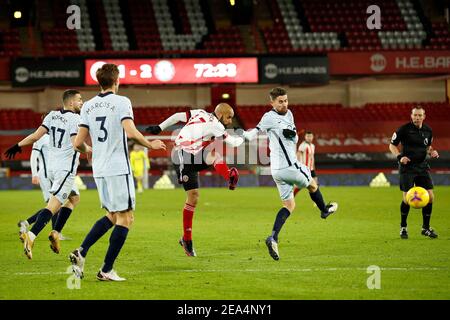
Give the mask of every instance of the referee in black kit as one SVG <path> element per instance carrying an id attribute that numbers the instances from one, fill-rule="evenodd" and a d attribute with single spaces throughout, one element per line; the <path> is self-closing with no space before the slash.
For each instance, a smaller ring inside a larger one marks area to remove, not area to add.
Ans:
<path id="1" fill-rule="evenodd" d="M 428 191 L 430 198 L 429 202 L 426 206 L 422 208 L 423 222 L 421 234 L 431 238 L 437 238 L 438 236 L 430 226 L 430 221 L 432 210 L 432 204 L 434 199 L 433 188 L 433 183 L 429 172 L 430 167 L 426 159 L 428 154 L 432 158 L 439 158 L 439 153 L 430 146 L 433 140 L 432 129 L 423 122 L 425 118 L 425 110 L 420 106 L 415 106 L 411 112 L 411 119 L 412 121 L 402 126 L 393 134 L 389 148 L 392 154 L 396 156 L 399 162 L 400 183 L 400 188 L 403 192 L 403 200 L 400 207 L 401 215 L 401 221 L 400 236 L 403 240 L 408 238 L 407 225 L 407 218 L 410 208 L 406 200 L 406 194 L 408 190 L 414 186 L 419 186 L 424 188 Z M 402 153 L 398 147 L 400 142 L 402 145 Z"/>

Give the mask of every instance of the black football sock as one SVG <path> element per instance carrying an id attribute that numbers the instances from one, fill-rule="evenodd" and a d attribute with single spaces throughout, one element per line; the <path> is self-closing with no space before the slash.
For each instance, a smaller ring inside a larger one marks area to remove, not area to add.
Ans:
<path id="1" fill-rule="evenodd" d="M 62 230 L 71 213 L 72 213 L 72 209 L 66 207 L 62 207 L 59 212 L 57 220 L 54 226 L 54 230 L 55 230 L 60 233 Z"/>
<path id="2" fill-rule="evenodd" d="M 290 214 L 289 210 L 287 208 L 283 207 L 284 208 L 280 209 L 275 220 L 273 228 L 272 236 L 276 242 L 277 240 L 278 242 L 278 235 L 282 228 L 282 227 L 289 216 Z"/>
<path id="3" fill-rule="evenodd" d="M 33 224 L 37 219 L 38 216 L 42 209 L 39 210 L 33 215 L 29 217 L 26 221 L 27 221 L 29 225 Z"/>
<path id="4" fill-rule="evenodd" d="M 432 203 L 428 203 L 425 207 L 422 208 L 423 222 L 422 228 L 427 229 L 431 228 L 430 227 L 430 221 L 432 210 Z"/>
<path id="5" fill-rule="evenodd" d="M 116 225 L 111 234 L 110 239 L 110 244 L 107 252 L 102 270 L 104 272 L 110 272 L 117 257 L 127 237 L 129 229 L 126 227 L 120 225 Z"/>
<path id="6" fill-rule="evenodd" d="M 37 236 L 51 219 L 52 215 L 51 211 L 45 208 L 41 210 L 36 220 L 30 231 L 35 235 Z"/>
<path id="7" fill-rule="evenodd" d="M 313 193 L 309 193 L 310 196 L 313 201 L 314 201 L 321 212 L 326 212 L 326 205 L 325 205 L 323 197 L 319 188 Z"/>
<path id="8" fill-rule="evenodd" d="M 402 200 L 400 208 L 401 214 L 401 227 L 407 227 L 407 218 L 409 213 L 410 207 L 407 203 L 406 205 Z"/>
<path id="9" fill-rule="evenodd" d="M 52 223 L 52 230 L 55 230 L 56 225 L 59 214 L 60 211 L 59 211 L 54 215 L 53 215 L 51 219 Z"/>
<path id="10" fill-rule="evenodd" d="M 84 240 L 80 248 L 80 252 L 83 257 L 86 257 L 88 251 L 90 247 L 108 231 L 113 225 L 113 223 L 107 218 L 109 217 L 104 216 L 96 222 Z"/>

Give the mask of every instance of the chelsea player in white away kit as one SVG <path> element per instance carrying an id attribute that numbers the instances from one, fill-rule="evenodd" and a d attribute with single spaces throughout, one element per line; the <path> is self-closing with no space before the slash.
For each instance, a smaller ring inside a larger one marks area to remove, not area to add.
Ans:
<path id="1" fill-rule="evenodd" d="M 32 259 L 32 250 L 35 239 L 52 217 L 54 215 L 58 213 L 58 218 L 54 228 L 49 235 L 50 247 L 55 253 L 59 253 L 60 249 L 60 233 L 72 211 L 79 201 L 79 193 L 74 183 L 79 157 L 79 153 L 73 149 L 71 140 L 74 139 L 78 129 L 79 117 L 79 113 L 82 103 L 81 94 L 76 90 L 66 90 L 63 95 L 63 102 L 64 108 L 56 111 L 52 111 L 45 117 L 41 126 L 33 133 L 25 138 L 17 144 L 7 150 L 6 154 L 9 158 L 13 158 L 17 152 L 21 152 L 21 147 L 34 143 L 40 139 L 46 134 L 49 133 L 49 152 L 47 165 L 48 177 L 52 184 L 49 191 L 51 195 L 46 207 L 40 211 L 35 222 L 30 231 L 21 234 L 21 239 L 24 244 L 24 252 L 29 259 Z"/>
<path id="2" fill-rule="evenodd" d="M 117 66 L 113 64 L 106 64 L 96 71 L 97 79 L 102 89 L 101 93 L 84 104 L 81 114 L 80 128 L 74 143 L 75 149 L 84 152 L 84 142 L 90 134 L 92 142 L 92 160 L 93 174 L 97 187 L 102 208 L 106 209 L 107 214 L 97 221 L 87 235 L 80 247 L 70 254 L 73 271 L 77 277 L 82 278 L 85 260 L 89 248 L 111 228 L 115 225 L 110 237 L 109 245 L 103 265 L 97 274 L 97 279 L 103 281 L 125 281 L 113 269 L 113 265 L 126 239 L 133 220 L 133 211 L 135 207 L 135 191 L 134 182 L 131 171 L 128 150 L 127 137 L 150 149 L 165 149 L 165 145 L 159 140 L 149 142 L 136 128 L 133 121 L 133 114 L 131 102 L 128 98 L 116 94 L 119 86 L 119 71 Z"/>
<path id="3" fill-rule="evenodd" d="M 337 210 L 338 204 L 333 202 L 325 205 L 322 195 L 316 182 L 311 176 L 309 168 L 297 161 L 296 154 L 296 146 L 298 138 L 292 113 L 288 108 L 288 101 L 286 89 L 280 88 L 273 88 L 270 93 L 270 103 L 273 109 L 265 114 L 255 129 L 244 132 L 244 137 L 248 140 L 254 139 L 259 131 L 267 132 L 269 140 L 271 171 L 274 180 L 277 186 L 283 206 L 279 211 L 275 220 L 272 233 L 266 240 L 269 253 L 274 260 L 279 260 L 278 241 L 278 235 L 284 223 L 295 208 L 295 201 L 293 193 L 294 184 L 301 188 L 306 187 L 309 191 L 311 199 L 314 201 L 321 212 L 321 217 L 324 219 Z"/>
<path id="4" fill-rule="evenodd" d="M 38 141 L 33 144 L 30 159 L 30 165 L 32 177 L 32 184 L 39 185 L 42 192 L 45 203 L 48 203 L 50 196 L 50 190 L 52 183 L 49 177 L 48 168 L 48 161 L 49 157 L 48 153 L 49 145 L 49 134 L 44 134 Z M 22 241 L 23 237 L 22 234 L 28 231 L 28 227 L 36 221 L 41 209 L 39 209 L 36 213 L 25 220 L 21 220 L 18 224 L 19 230 L 19 237 Z M 52 229 L 55 229 L 57 219 L 59 214 L 58 213 L 52 216 Z M 60 240 L 66 240 L 67 238 L 60 233 Z"/>

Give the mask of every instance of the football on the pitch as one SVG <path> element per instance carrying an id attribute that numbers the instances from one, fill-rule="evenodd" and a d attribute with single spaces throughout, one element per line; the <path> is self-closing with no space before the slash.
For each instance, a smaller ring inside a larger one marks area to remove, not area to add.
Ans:
<path id="1" fill-rule="evenodd" d="M 429 200 L 429 195 L 427 190 L 421 187 L 413 187 L 408 191 L 406 195 L 406 199 L 410 207 L 416 208 L 416 209 L 425 207 L 428 204 Z"/>

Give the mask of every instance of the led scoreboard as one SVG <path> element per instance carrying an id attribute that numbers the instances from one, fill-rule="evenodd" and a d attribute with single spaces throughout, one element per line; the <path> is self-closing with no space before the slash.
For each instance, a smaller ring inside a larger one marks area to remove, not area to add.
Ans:
<path id="1" fill-rule="evenodd" d="M 257 58 L 188 58 L 184 59 L 107 59 L 97 60 L 89 59 L 85 61 L 85 85 L 97 85 L 95 73 L 104 63 L 113 63 L 118 65 L 120 81 L 121 84 L 185 84 L 208 83 L 258 83 L 258 67 Z"/>

